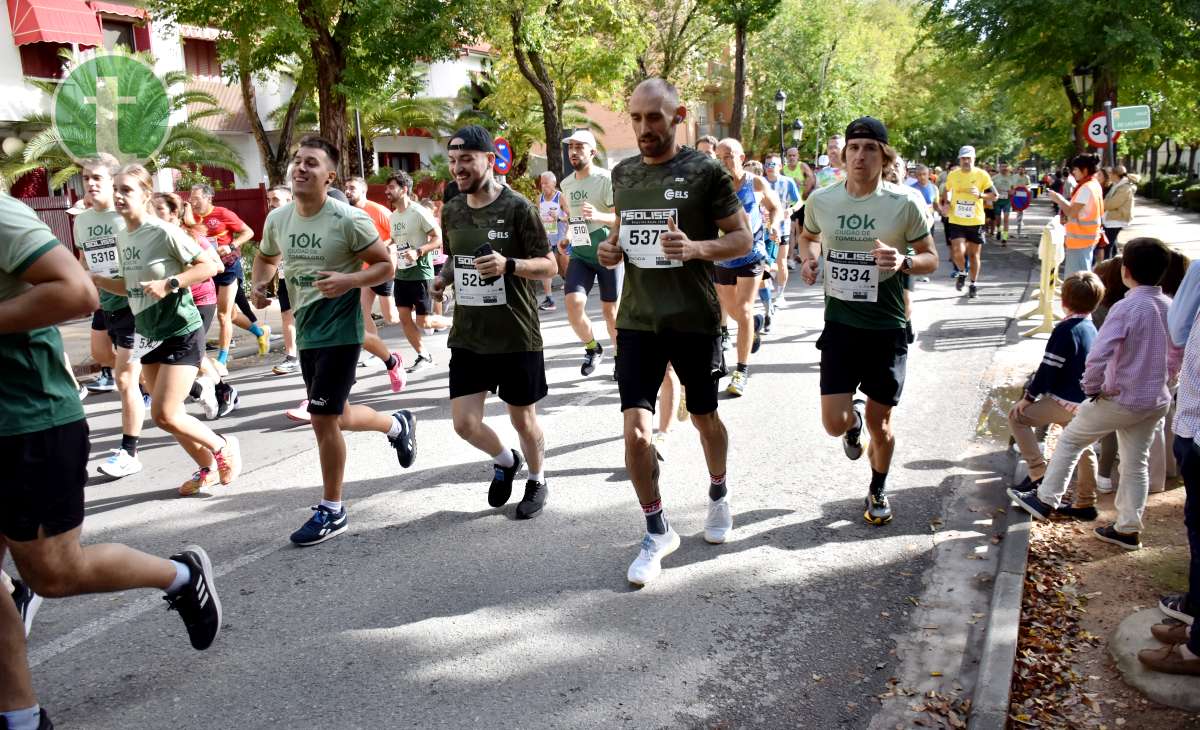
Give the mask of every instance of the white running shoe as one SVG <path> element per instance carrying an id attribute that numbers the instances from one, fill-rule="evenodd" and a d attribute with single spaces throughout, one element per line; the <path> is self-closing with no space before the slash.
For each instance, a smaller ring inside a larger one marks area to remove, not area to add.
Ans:
<path id="1" fill-rule="evenodd" d="M 198 377 L 196 382 L 200 387 L 200 394 L 197 399 L 202 406 L 206 420 L 215 420 L 218 416 L 218 405 L 215 388 L 215 384 L 212 379 L 206 376 Z"/>
<path id="2" fill-rule="evenodd" d="M 103 474 L 115 478 L 122 478 L 140 472 L 143 467 L 140 461 L 123 449 L 116 449 L 108 459 L 101 463 L 98 468 Z"/>
<path id="3" fill-rule="evenodd" d="M 711 544 L 721 544 L 726 542 L 729 533 L 732 529 L 733 523 L 730 505 L 727 496 L 717 501 L 710 500 L 704 528 L 704 540 Z"/>
<path id="4" fill-rule="evenodd" d="M 665 535 L 658 536 L 648 533 L 644 536 L 638 557 L 631 563 L 627 573 L 628 582 L 638 586 L 644 586 L 659 576 L 661 572 L 661 560 L 679 548 L 680 544 L 680 536 L 669 526 L 668 531 Z"/>
<path id="5" fill-rule="evenodd" d="M 1110 477 L 1096 476 L 1096 492 L 1104 494 L 1109 494 L 1113 492 L 1114 488 Z"/>

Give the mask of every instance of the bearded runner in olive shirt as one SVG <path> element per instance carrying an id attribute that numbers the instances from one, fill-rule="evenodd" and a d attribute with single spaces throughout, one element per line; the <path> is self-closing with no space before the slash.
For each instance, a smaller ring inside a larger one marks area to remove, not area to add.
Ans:
<path id="1" fill-rule="evenodd" d="M 62 340 L 54 325 L 93 313 L 99 298 L 86 273 L 30 208 L 6 194 L 0 194 L 0 367 L 0 456 L 7 468 L 0 486 L 0 563 L 9 550 L 23 580 L 34 592 L 57 597 L 155 587 L 167 592 L 168 606 L 179 611 L 195 649 L 207 649 L 220 630 L 221 611 L 209 559 L 202 548 L 190 545 L 167 561 L 119 544 L 80 545 L 89 445 L 89 431 L 70 372 L 65 368 Z M 0 599 L 0 702 L 0 727 L 50 727 L 50 720 L 37 701 L 27 663 L 24 625 L 12 601 Z"/>
<path id="2" fill-rule="evenodd" d="M 717 378 L 725 371 L 719 341 L 719 307 L 713 280 L 713 262 L 743 256 L 751 250 L 752 237 L 729 175 L 717 161 L 675 142 L 677 128 L 687 116 L 673 85 L 656 77 L 639 83 L 627 106 L 641 155 L 620 162 L 612 173 L 618 225 L 599 249 L 599 262 L 607 267 L 626 263 L 626 280 L 617 316 L 618 348 L 617 372 L 623 413 L 626 465 L 646 519 L 647 533 L 626 575 L 632 584 L 642 586 L 661 574 L 661 560 L 678 548 L 681 540 L 665 518 L 658 484 L 659 468 L 652 440 L 655 403 L 668 363 L 672 365 L 687 393 L 687 408 L 700 437 L 710 475 L 708 515 L 705 524 L 705 539 L 711 543 L 724 543 L 733 524 L 725 477 L 728 435 L 717 413 Z"/>
<path id="3" fill-rule="evenodd" d="M 534 283 L 553 275 L 558 269 L 536 206 L 493 178 L 495 155 L 491 134 L 474 124 L 458 130 L 447 145 L 450 168 L 462 193 L 444 206 L 441 218 L 449 256 L 433 286 L 437 298 L 452 282 L 456 301 L 448 344 L 450 348 L 449 385 L 454 429 L 464 440 L 493 458 L 494 472 L 487 497 L 492 508 L 504 505 L 511 495 L 513 481 L 522 464 L 522 454 L 506 447 L 483 419 L 487 393 L 496 391 L 505 404 L 528 461 L 528 477 L 523 498 L 516 508 L 517 519 L 528 519 L 540 514 L 549 492 L 544 473 L 545 444 L 535 405 L 548 393 Z"/>
<path id="4" fill-rule="evenodd" d="M 896 151 L 888 145 L 887 128 L 877 119 L 865 116 L 848 125 L 843 158 L 848 172 L 846 180 L 815 192 L 808 200 L 801 245 L 804 257 L 801 277 L 811 286 L 816 280 L 818 258 L 824 259 L 825 299 L 825 327 L 816 345 L 821 352 L 821 405 L 823 425 L 829 435 L 842 438 L 845 453 L 852 461 L 862 456 L 861 435 L 864 423 L 870 434 L 868 453 L 872 476 L 863 519 L 880 526 L 893 519 L 885 485 L 895 444 L 890 417 L 903 389 L 906 368 L 907 340 L 903 274 L 916 275 L 934 272 L 939 264 L 922 205 L 907 187 L 882 181 L 882 170 L 896 161 Z M 869 398 L 866 402 L 853 397 L 859 389 Z"/>
<path id="5" fill-rule="evenodd" d="M 329 198 L 328 187 L 335 178 L 340 156 L 335 146 L 320 136 L 302 140 L 290 166 L 294 201 L 272 211 L 266 219 L 261 247 L 252 267 L 256 305 L 267 306 L 266 288 L 283 257 L 288 290 L 296 321 L 302 373 L 308 394 L 308 410 L 318 446 L 323 482 L 323 497 L 310 518 L 290 539 L 298 546 L 316 545 L 345 531 L 348 523 L 342 495 L 347 450 L 342 431 L 374 431 L 386 434 L 403 469 L 412 465 L 416 452 L 415 417 L 405 409 L 386 416 L 367 406 L 347 404 L 364 338 L 363 318 L 359 290 L 391 279 L 395 270 L 386 248 L 370 218 L 359 209 Z"/>

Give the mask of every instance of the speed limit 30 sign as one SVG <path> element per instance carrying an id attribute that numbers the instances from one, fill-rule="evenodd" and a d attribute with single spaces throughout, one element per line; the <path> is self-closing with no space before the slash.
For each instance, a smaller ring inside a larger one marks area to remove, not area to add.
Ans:
<path id="1" fill-rule="evenodd" d="M 1095 148 L 1104 148 L 1108 143 L 1108 127 L 1105 113 L 1101 111 L 1094 114 L 1087 122 L 1085 126 L 1085 138 L 1088 144 Z M 1120 139 L 1121 132 L 1117 132 L 1113 138 L 1114 142 Z"/>

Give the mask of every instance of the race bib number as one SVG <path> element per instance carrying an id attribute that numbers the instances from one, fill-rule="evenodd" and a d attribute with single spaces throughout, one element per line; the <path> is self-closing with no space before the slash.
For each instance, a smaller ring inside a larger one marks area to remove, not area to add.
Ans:
<path id="1" fill-rule="evenodd" d="M 418 265 L 416 258 L 410 261 L 405 253 L 413 249 L 407 245 L 402 247 L 398 247 L 396 253 L 396 268 L 403 270 L 412 269 Z"/>
<path id="2" fill-rule="evenodd" d="M 90 271 L 99 275 L 110 277 L 118 276 L 119 270 L 117 247 L 116 237 L 109 237 L 85 242 L 85 260 Z"/>
<path id="3" fill-rule="evenodd" d="M 830 250 L 827 257 L 825 275 L 827 293 L 834 298 L 850 302 L 876 302 L 878 298 L 879 270 L 871 253 Z"/>
<path id="4" fill-rule="evenodd" d="M 642 268 L 677 268 L 683 266 L 683 262 L 666 258 L 659 237 L 668 230 L 667 225 L 668 218 L 677 217 L 677 211 L 673 209 L 648 209 L 644 210 L 621 210 L 621 225 L 619 237 L 619 244 L 630 264 Z"/>
<path id="5" fill-rule="evenodd" d="M 590 232 L 586 223 L 582 217 L 571 217 L 568 226 L 568 232 L 569 242 L 572 247 L 588 247 L 592 245 L 591 242 Z"/>
<path id="6" fill-rule="evenodd" d="M 162 342 L 151 340 L 140 334 L 135 332 L 133 346 L 131 350 L 132 358 L 139 360 L 162 344 Z"/>
<path id="7" fill-rule="evenodd" d="M 455 267 L 455 300 L 457 305 L 474 306 L 502 306 L 507 304 L 505 282 L 503 275 L 491 283 L 485 283 L 482 276 L 476 271 L 473 256 L 456 255 L 454 259 Z"/>
<path id="8" fill-rule="evenodd" d="M 557 233 L 558 227 L 558 214 L 559 210 L 556 205 L 542 209 L 542 219 L 544 227 L 547 233 L 552 234 Z"/>
<path id="9" fill-rule="evenodd" d="M 976 214 L 975 201 L 969 201 L 958 199 L 955 204 L 955 216 L 960 218 L 969 219 L 975 218 Z"/>

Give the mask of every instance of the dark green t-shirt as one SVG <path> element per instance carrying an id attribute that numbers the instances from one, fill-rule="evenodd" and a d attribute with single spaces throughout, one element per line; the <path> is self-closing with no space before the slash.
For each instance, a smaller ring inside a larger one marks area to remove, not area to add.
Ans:
<path id="1" fill-rule="evenodd" d="M 446 237 L 448 254 L 454 266 L 455 309 L 448 344 L 451 348 L 462 348 L 478 354 L 491 354 L 540 351 L 543 347 L 534 288 L 537 282 L 516 276 L 504 275 L 490 285 L 485 285 L 474 269 L 475 252 L 485 243 L 507 258 L 525 259 L 543 257 L 549 252 L 549 243 L 537 207 L 506 186 L 493 202 L 482 208 L 470 208 L 465 195 L 456 197 L 444 206 L 442 213 L 443 232 Z"/>
<path id="2" fill-rule="evenodd" d="M 691 148 L 683 147 L 671 161 L 649 166 L 638 156 L 621 161 L 612 172 L 612 182 L 620 232 L 619 239 L 626 263 L 624 285 L 617 317 L 617 327 L 621 329 L 716 334 L 719 330 L 719 304 L 712 278 L 713 263 L 706 261 L 671 262 L 662 257 L 658 238 L 666 229 L 667 216 L 673 217 L 681 231 L 694 240 L 714 240 L 719 234 L 717 221 L 738 213 L 741 209 L 731 177 L 718 162 Z"/>
<path id="3" fill-rule="evenodd" d="M 84 413 L 75 384 L 65 365 L 61 335 L 56 327 L 45 327 L 0 335 L 0 436 L 34 433 L 82 420 Z M 0 192 L 0 301 L 12 300 L 32 288 L 20 278 L 44 255 L 61 245 L 50 230 L 27 205 Z"/>

